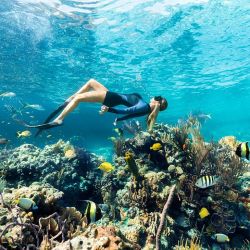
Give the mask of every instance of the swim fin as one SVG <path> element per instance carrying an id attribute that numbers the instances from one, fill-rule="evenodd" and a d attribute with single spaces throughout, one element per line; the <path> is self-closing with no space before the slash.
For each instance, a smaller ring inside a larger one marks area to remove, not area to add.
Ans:
<path id="1" fill-rule="evenodd" d="M 55 122 L 48 122 L 50 123 L 46 123 L 38 125 L 33 125 L 25 124 L 25 127 L 32 128 L 37 128 L 43 130 L 45 130 L 55 127 L 63 125 Z"/>
<path id="2" fill-rule="evenodd" d="M 69 101 L 66 101 L 61 105 L 48 116 L 42 125 L 48 124 L 54 117 L 66 107 L 69 103 Z M 38 129 L 37 133 L 35 135 L 36 138 L 44 129 L 48 129 L 47 128 L 41 127 L 37 127 Z"/>
<path id="3" fill-rule="evenodd" d="M 69 101 L 64 102 L 62 105 L 61 105 L 48 116 L 44 122 L 44 124 L 46 123 L 50 123 L 48 122 L 50 121 L 60 112 L 69 104 Z"/>

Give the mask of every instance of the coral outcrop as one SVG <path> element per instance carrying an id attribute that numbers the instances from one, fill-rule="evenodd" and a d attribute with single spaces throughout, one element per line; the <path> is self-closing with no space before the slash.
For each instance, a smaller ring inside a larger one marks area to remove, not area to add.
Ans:
<path id="1" fill-rule="evenodd" d="M 30 144 L 24 144 L 16 149 L 5 152 L 5 153 L 0 163 L 0 171 L 2 172 L 2 176 L 7 182 L 9 186 L 16 187 L 19 185 L 29 185 L 33 182 L 37 181 L 38 182 L 48 183 L 52 185 L 56 188 L 64 192 L 66 197 L 71 197 L 72 191 L 75 195 L 82 193 L 87 193 L 100 174 L 100 172 L 96 169 L 99 162 L 98 157 L 80 148 L 75 148 L 72 150 L 73 146 L 68 142 L 60 140 L 55 144 L 46 146 L 42 149 Z"/>
<path id="2" fill-rule="evenodd" d="M 238 143 L 236 137 L 226 137 L 217 142 L 205 142 L 200 132 L 201 125 L 192 116 L 189 119 L 176 126 L 157 124 L 151 133 L 138 130 L 132 138 L 117 137 L 113 140 L 115 153 L 113 159 L 114 171 L 102 174 L 97 168 L 101 160 L 96 156 L 62 141 L 42 149 L 26 144 L 18 148 L 4 152 L 1 156 L 0 168 L 2 175 L 0 190 L 4 190 L 0 195 L 0 236 L 2 249 L 23 248 L 46 250 L 77 249 L 103 250 L 120 249 L 132 249 L 155 250 L 161 245 L 161 249 L 248 249 L 250 240 L 250 209 L 249 190 L 250 178 L 249 171 L 250 163 L 237 157 L 234 150 Z M 89 210 L 83 207 L 81 202 L 92 199 L 100 208 L 102 213 L 102 219 L 89 224 L 87 218 Z M 23 197 L 32 200 L 38 206 L 37 210 L 23 210 L 15 201 Z M 201 216 L 201 211 L 206 211 L 206 215 Z M 165 207 L 168 197 L 172 198 Z M 220 236 L 219 243 L 215 235 Z"/>

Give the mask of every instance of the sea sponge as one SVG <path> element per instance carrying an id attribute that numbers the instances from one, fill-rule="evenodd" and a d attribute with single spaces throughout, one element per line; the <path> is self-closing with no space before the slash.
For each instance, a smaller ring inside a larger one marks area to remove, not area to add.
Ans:
<path id="1" fill-rule="evenodd" d="M 48 229 L 54 236 L 57 232 L 58 234 L 59 228 L 59 226 L 57 222 L 54 218 L 41 218 L 39 219 L 40 227 L 43 228 L 48 228 Z"/>
<path id="2" fill-rule="evenodd" d="M 137 243 L 139 241 L 140 237 L 140 227 L 139 229 L 137 225 L 133 226 L 131 226 L 121 229 L 121 231 L 125 238 L 129 241 L 133 243 Z"/>
<path id="3" fill-rule="evenodd" d="M 129 171 L 132 173 L 136 180 L 138 180 L 140 176 L 139 174 L 139 170 L 137 165 L 135 161 L 133 153 L 132 153 L 128 151 L 125 153 L 125 157 L 124 158 L 127 163 Z"/>
<path id="4" fill-rule="evenodd" d="M 76 221 L 78 223 L 80 223 L 83 216 L 82 216 L 81 212 L 80 212 L 74 207 L 67 207 L 63 209 L 62 218 L 62 220 L 67 220 L 67 222 Z"/>

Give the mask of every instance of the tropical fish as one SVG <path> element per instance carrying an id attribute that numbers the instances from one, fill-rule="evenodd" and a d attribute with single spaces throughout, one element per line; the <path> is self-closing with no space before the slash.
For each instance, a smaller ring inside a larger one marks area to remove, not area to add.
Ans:
<path id="1" fill-rule="evenodd" d="M 24 108 L 28 108 L 40 111 L 44 111 L 45 110 L 41 105 L 37 104 L 24 104 L 26 105 L 22 108 L 26 109 Z"/>
<path id="2" fill-rule="evenodd" d="M 77 156 L 76 155 L 74 148 L 72 148 L 67 150 L 66 150 L 64 155 L 65 157 L 66 158 L 71 159 Z"/>
<path id="3" fill-rule="evenodd" d="M 102 218 L 102 215 L 100 207 L 94 202 L 92 201 L 86 200 L 87 204 L 88 203 L 84 214 L 87 218 L 88 225 L 89 223 L 93 223 Z"/>
<path id="4" fill-rule="evenodd" d="M 23 137 L 27 137 L 31 136 L 31 132 L 28 130 L 27 130 L 20 132 L 19 130 L 17 133 L 17 137 L 19 138 Z"/>
<path id="5" fill-rule="evenodd" d="M 119 136 L 123 136 L 124 132 L 121 128 L 115 128 L 114 130 Z"/>
<path id="6" fill-rule="evenodd" d="M 203 207 L 203 209 L 202 207 L 199 213 L 201 219 L 202 219 L 210 215 L 209 210 L 208 212 L 207 208 Z"/>
<path id="7" fill-rule="evenodd" d="M 206 119 L 204 120 L 208 119 L 212 119 L 211 114 L 206 114 L 200 113 L 202 114 L 199 114 L 196 116 L 200 119 Z"/>
<path id="8" fill-rule="evenodd" d="M 241 143 L 237 146 L 236 151 L 236 155 L 240 157 L 247 158 L 245 159 L 249 160 L 250 152 L 250 151 L 249 147 L 248 142 L 243 142 L 245 143 Z"/>
<path id="9" fill-rule="evenodd" d="M 19 199 L 15 201 L 17 205 L 21 208 L 25 210 L 34 210 L 38 209 L 38 208 L 35 202 L 32 200 L 28 198 L 19 198 Z"/>
<path id="10" fill-rule="evenodd" d="M 105 172 L 110 172 L 114 170 L 115 169 L 113 165 L 112 167 L 112 164 L 108 162 L 103 162 L 103 164 L 102 162 L 98 168 L 99 169 L 104 171 Z"/>
<path id="11" fill-rule="evenodd" d="M 209 119 L 212 119 L 211 114 L 208 114 L 201 112 L 198 111 L 196 112 L 191 113 L 191 116 L 195 119 L 196 119 L 201 123 L 203 123 Z"/>
<path id="12" fill-rule="evenodd" d="M 225 243 L 230 241 L 229 237 L 227 235 L 220 233 L 216 233 L 218 234 L 214 234 L 211 238 L 219 243 Z"/>
<path id="13" fill-rule="evenodd" d="M 218 183 L 219 179 L 219 177 L 215 176 L 204 176 L 200 178 L 196 181 L 195 185 L 198 187 L 203 189 L 214 185 Z"/>
<path id="14" fill-rule="evenodd" d="M 17 95 L 13 92 L 5 92 L 1 94 L 0 93 L 0 97 L 14 97 Z"/>
<path id="15" fill-rule="evenodd" d="M 0 138 L 0 145 L 4 145 L 10 142 L 8 139 L 4 138 Z"/>
<path id="16" fill-rule="evenodd" d="M 149 148 L 154 151 L 159 151 L 162 147 L 161 143 L 155 143 Z"/>
<path id="17" fill-rule="evenodd" d="M 51 138 L 53 136 L 49 134 L 48 136 L 47 134 L 47 138 Z"/>

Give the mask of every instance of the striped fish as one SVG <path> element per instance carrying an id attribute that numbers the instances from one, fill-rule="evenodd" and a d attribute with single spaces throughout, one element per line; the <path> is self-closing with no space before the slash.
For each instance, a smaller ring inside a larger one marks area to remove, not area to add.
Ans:
<path id="1" fill-rule="evenodd" d="M 85 212 L 86 213 L 84 213 L 87 218 L 88 225 L 90 223 L 93 223 L 102 218 L 102 215 L 100 207 L 95 203 L 93 201 L 85 200 L 87 202 L 87 206 Z"/>
<path id="2" fill-rule="evenodd" d="M 195 185 L 200 188 L 204 188 L 203 189 L 214 185 L 218 183 L 219 179 L 219 177 L 217 176 L 210 176 L 206 175 L 208 176 L 204 176 L 200 178 L 196 181 Z"/>
<path id="3" fill-rule="evenodd" d="M 241 143 L 237 146 L 236 151 L 236 155 L 238 155 L 240 157 L 247 158 L 245 159 L 249 160 L 250 152 L 248 144 L 248 142 L 243 142 L 245 143 Z"/>

